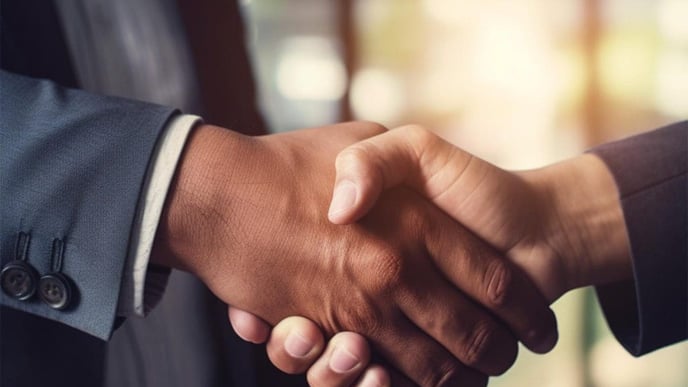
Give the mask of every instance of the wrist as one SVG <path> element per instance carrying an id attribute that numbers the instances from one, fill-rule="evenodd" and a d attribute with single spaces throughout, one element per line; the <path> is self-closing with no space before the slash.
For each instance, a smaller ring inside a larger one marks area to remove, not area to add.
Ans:
<path id="1" fill-rule="evenodd" d="M 632 274 L 629 243 L 617 187 L 612 175 L 602 160 L 591 154 L 585 154 L 575 158 L 543 168 L 537 172 L 542 190 L 548 193 L 550 205 L 544 234 L 548 245 L 555 251 L 560 261 L 564 287 L 561 293 L 583 286 L 603 284 L 630 278 Z"/>
<path id="2" fill-rule="evenodd" d="M 221 190 L 228 190 L 232 187 L 230 174 L 225 173 L 230 167 L 228 157 L 237 154 L 244 136 L 210 125 L 201 125 L 191 131 L 177 167 L 174 178 L 170 186 L 156 235 L 150 259 L 153 263 L 190 272 L 201 277 L 205 276 L 209 265 L 207 252 L 212 249 L 216 239 L 204 234 L 204 230 L 216 230 L 229 220 L 220 217 L 214 207 L 222 194 Z M 234 161 L 231 167 L 237 167 Z"/>

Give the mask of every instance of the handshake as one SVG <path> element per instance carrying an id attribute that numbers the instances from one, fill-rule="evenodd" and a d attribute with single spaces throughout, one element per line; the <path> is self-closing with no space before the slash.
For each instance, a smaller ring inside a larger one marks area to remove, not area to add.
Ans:
<path id="1" fill-rule="evenodd" d="M 630 279 L 632 274 L 628 237 L 615 181 L 604 163 L 595 155 L 587 154 L 537 170 L 513 172 L 502 170 L 446 142 L 420 126 L 407 126 L 388 131 L 377 124 L 358 122 L 252 138 L 218 127 L 203 124 L 192 132 L 172 183 L 150 261 L 194 273 L 221 299 L 230 305 L 229 316 L 235 331 L 246 340 L 267 343 L 268 356 L 277 367 L 288 373 L 308 372 L 309 383 L 320 386 L 453 385 L 485 386 L 488 376 L 502 373 L 515 362 L 519 341 L 536 353 L 551 351 L 557 340 L 556 318 L 548 305 L 570 289 Z"/>

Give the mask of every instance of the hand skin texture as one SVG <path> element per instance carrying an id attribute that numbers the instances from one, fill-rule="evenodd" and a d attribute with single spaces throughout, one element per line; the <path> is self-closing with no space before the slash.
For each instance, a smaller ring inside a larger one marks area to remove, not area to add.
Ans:
<path id="1" fill-rule="evenodd" d="M 515 172 L 502 170 L 448 143 L 423 127 L 412 125 L 391 131 L 349 147 L 338 155 L 335 189 L 328 217 L 335 224 L 346 224 L 362 217 L 385 189 L 399 185 L 407 186 L 429 199 L 441 209 L 495 247 L 526 272 L 551 303 L 569 290 L 590 285 L 598 285 L 631 278 L 632 272 L 629 243 L 617 188 L 612 175 L 602 160 L 589 153 L 538 170 Z M 353 205 L 337 207 L 337 194 L 347 195 L 352 191 L 347 186 L 355 186 Z"/>
<path id="2" fill-rule="evenodd" d="M 352 332 L 341 332 L 334 335 L 328 342 L 327 351 L 323 353 L 325 347 L 324 338 L 317 325 L 303 317 L 293 316 L 285 318 L 271 329 L 269 325 L 254 315 L 239 309 L 229 307 L 229 317 L 234 329 L 244 340 L 256 343 L 267 343 L 267 353 L 273 364 L 283 371 L 292 374 L 302 373 L 307 370 L 308 381 L 311 386 L 345 386 L 368 387 L 401 386 L 416 386 L 394 370 L 384 368 L 378 364 L 370 364 L 370 349 L 364 337 Z M 333 354 L 341 348 L 359 361 L 354 366 L 348 369 L 337 368 Z"/>
<path id="3" fill-rule="evenodd" d="M 222 300 L 274 324 L 290 315 L 300 315 L 313 321 L 329 337 L 341 331 L 355 331 L 365 336 L 374 350 L 413 382 L 425 386 L 461 384 L 465 386 L 485 385 L 487 375 L 500 374 L 512 364 L 517 353 L 516 337 L 534 350 L 547 351 L 555 344 L 556 333 L 554 316 L 537 289 L 521 272 L 474 235 L 408 188 L 389 189 L 363 220 L 346 226 L 331 224 L 326 218 L 336 155 L 347 146 L 384 131 L 380 126 L 367 123 L 351 123 L 255 138 L 248 137 L 217 127 L 202 125 L 192 132 L 170 190 L 151 258 L 152 262 L 195 273 Z"/>
<path id="4" fill-rule="evenodd" d="M 352 145 L 339 154 L 336 161 L 337 177 L 328 219 L 337 224 L 347 224 L 365 216 L 384 190 L 402 184 L 429 199 L 448 214 L 494 246 L 528 274 L 551 303 L 569 290 L 583 286 L 603 284 L 631 277 L 630 250 L 616 185 L 605 164 L 594 155 L 584 155 L 534 171 L 512 172 L 502 170 L 459 149 L 419 126 L 405 126 Z M 268 342 L 268 347 L 284 347 L 284 338 L 273 333 Z M 290 329 L 318 329 L 306 320 L 299 320 Z M 269 331 L 265 323 L 248 314 L 244 320 Z M 281 359 L 284 368 L 295 359 Z M 254 340 L 265 341 L 267 336 L 254 335 Z M 357 349 L 364 353 L 369 349 L 363 346 Z M 233 310 L 235 316 L 246 312 Z"/>

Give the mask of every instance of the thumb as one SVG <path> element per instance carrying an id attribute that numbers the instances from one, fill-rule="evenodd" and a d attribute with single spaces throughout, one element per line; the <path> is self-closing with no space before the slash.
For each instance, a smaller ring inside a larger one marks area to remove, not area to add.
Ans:
<path id="1" fill-rule="evenodd" d="M 241 309 L 230 306 L 228 308 L 228 317 L 233 328 L 239 337 L 246 341 L 258 344 L 266 342 L 270 336 L 271 328 L 269 324 L 257 316 Z"/>
<path id="2" fill-rule="evenodd" d="M 412 166 L 417 162 L 408 142 L 403 139 L 405 134 L 403 129 L 395 129 L 354 144 L 346 148 L 338 154 L 335 164 L 336 168 L 336 177 L 333 194 L 328 214 L 330 221 L 336 224 L 345 224 L 353 222 L 365 215 L 372 207 L 383 190 L 402 183 L 408 175 L 412 173 Z"/>
<path id="3" fill-rule="evenodd" d="M 331 222 L 337 224 L 345 224 L 354 222 L 366 214 L 373 206 L 383 190 L 403 184 L 432 199 L 444 188 L 445 181 L 454 172 L 460 174 L 470 162 L 472 156 L 443 140 L 425 128 L 415 125 L 409 125 L 394 129 L 349 146 L 339 153 L 336 160 L 336 181 L 328 216 Z"/>
<path id="4" fill-rule="evenodd" d="M 337 224 L 348 224 L 360 219 L 373 207 L 383 190 L 399 185 L 404 185 L 416 191 L 457 221 L 461 223 L 496 248 L 505 251 L 512 247 L 520 234 L 512 231 L 518 230 L 524 218 L 515 204 L 515 199 L 528 196 L 527 187 L 518 175 L 503 170 L 447 142 L 427 129 L 417 125 L 407 125 L 381 134 L 352 145 L 345 149 L 337 156 L 335 186 L 328 216 L 331 222 Z"/>

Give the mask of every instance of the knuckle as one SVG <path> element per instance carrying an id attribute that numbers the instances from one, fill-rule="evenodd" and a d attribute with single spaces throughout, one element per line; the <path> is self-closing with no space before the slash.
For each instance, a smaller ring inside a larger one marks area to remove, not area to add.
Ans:
<path id="1" fill-rule="evenodd" d="M 460 373 L 460 367 L 458 363 L 452 359 L 448 359 L 439 364 L 439 365 L 430 372 L 423 376 L 421 383 L 422 386 L 435 387 L 443 387 L 456 385 L 456 383 L 459 379 Z"/>
<path id="2" fill-rule="evenodd" d="M 487 301 L 490 307 L 494 309 L 503 308 L 507 306 L 511 295 L 514 291 L 514 284 L 513 275 L 511 270 L 506 263 L 499 259 L 494 259 L 489 265 L 486 272 L 486 288 L 485 292 Z"/>
<path id="3" fill-rule="evenodd" d="M 403 271 L 404 261 L 401 257 L 401 255 L 396 252 L 389 252 L 391 253 L 384 254 L 378 257 L 373 274 L 375 271 L 381 280 L 382 280 L 383 290 L 388 291 L 392 291 L 398 288 L 403 282 L 402 275 Z"/>
<path id="4" fill-rule="evenodd" d="M 338 154 L 335 162 L 337 167 L 343 167 L 351 165 L 356 165 L 367 161 L 369 156 L 369 152 L 365 142 L 361 142 L 355 144 L 348 147 Z"/>
<path id="5" fill-rule="evenodd" d="M 363 288 L 374 295 L 384 295 L 398 288 L 402 283 L 404 261 L 399 253 L 393 250 L 387 250 L 362 261 L 364 262 L 359 269 L 360 270 Z"/>
<path id="6" fill-rule="evenodd" d="M 384 317 L 395 309 L 395 305 L 389 302 L 390 297 L 399 292 L 403 282 L 404 263 L 401 255 L 393 249 L 383 249 L 377 254 L 361 256 L 351 260 L 351 266 L 347 270 L 348 274 L 354 281 L 354 289 L 346 295 L 347 299 L 340 303 L 344 306 L 335 311 L 333 316 L 337 326 L 346 330 L 368 334 L 375 334 L 383 329 L 381 322 L 386 321 Z"/>
<path id="7" fill-rule="evenodd" d="M 489 349 L 492 347 L 496 337 L 497 329 L 494 324 L 486 321 L 478 322 L 472 332 L 467 336 L 465 344 L 463 347 L 463 355 L 462 360 L 465 364 L 474 368 L 477 368 L 485 363 L 488 359 Z"/>
<path id="8" fill-rule="evenodd" d="M 375 150 L 371 148 L 373 145 L 364 140 L 364 141 L 356 143 L 348 147 L 338 154 L 335 161 L 336 170 L 345 171 L 358 175 L 369 184 L 379 181 L 384 177 L 380 169 L 381 167 L 379 160 L 375 155 Z"/>
<path id="9" fill-rule="evenodd" d="M 405 125 L 402 129 L 405 131 L 405 135 L 409 137 L 412 143 L 417 144 L 421 148 L 425 148 L 431 144 L 437 139 L 437 135 L 428 129 L 420 125 L 416 124 Z"/>

